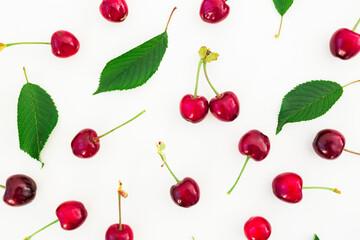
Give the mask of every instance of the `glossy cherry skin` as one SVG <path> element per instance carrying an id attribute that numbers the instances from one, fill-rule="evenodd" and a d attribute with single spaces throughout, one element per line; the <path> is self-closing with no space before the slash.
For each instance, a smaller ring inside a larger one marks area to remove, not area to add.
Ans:
<path id="1" fill-rule="evenodd" d="M 19 175 L 13 175 L 8 178 L 6 182 L 6 187 L 3 199 L 5 203 L 11 206 L 22 206 L 32 202 L 36 195 L 37 186 L 34 180 L 31 178 L 25 175 L 17 174 Z"/>
<path id="2" fill-rule="evenodd" d="M 134 239 L 132 230 L 129 225 L 123 224 L 122 225 L 122 231 L 119 230 L 119 224 L 112 224 L 108 229 L 105 236 L 105 240 L 132 240 Z"/>
<path id="3" fill-rule="evenodd" d="M 125 20 L 128 15 L 128 8 L 127 4 L 125 0 L 103 0 L 100 6 L 100 11 L 101 13 L 104 18 L 111 22 L 121 22 Z"/>
<path id="4" fill-rule="evenodd" d="M 99 151 L 100 147 L 100 141 L 98 138 L 96 141 L 97 135 L 97 134 L 94 130 L 90 129 L 83 129 L 75 136 L 71 143 L 71 147 L 74 155 L 80 158 L 90 158 L 92 157 Z"/>
<path id="5" fill-rule="evenodd" d="M 52 53 L 56 56 L 62 58 L 66 58 L 72 56 L 77 53 L 80 47 L 80 44 L 77 38 L 71 33 L 67 31 L 61 30 L 59 30 L 52 35 L 51 42 Z"/>
<path id="6" fill-rule="evenodd" d="M 256 161 L 260 161 L 266 158 L 270 150 L 270 142 L 268 137 L 259 131 L 257 130 L 251 130 L 242 136 L 239 142 L 238 147 L 240 153 L 244 155 L 249 156 Z"/>
<path id="7" fill-rule="evenodd" d="M 56 210 L 56 215 L 59 220 L 61 227 L 65 230 L 71 230 L 75 229 L 79 227 L 83 224 L 86 219 L 88 214 L 87 211 L 82 203 L 77 201 L 68 201 L 59 205 L 57 209 Z"/>
<path id="8" fill-rule="evenodd" d="M 235 120 L 238 116 L 240 112 L 240 106 L 239 101 L 237 97 L 233 92 L 229 91 L 223 93 L 218 97 L 212 98 L 209 105 L 211 113 L 218 119 L 222 121 L 229 122 Z"/>
<path id="9" fill-rule="evenodd" d="M 336 31 L 331 38 L 330 43 L 330 50 L 333 56 L 346 60 L 350 59 L 356 55 L 357 55 L 360 50 L 360 35 L 357 33 L 351 30 L 344 28 L 343 28 Z"/>
<path id="10" fill-rule="evenodd" d="M 200 16 L 202 20 L 208 23 L 216 23 L 220 22 L 226 18 L 229 14 L 230 9 L 225 0 L 203 0 L 200 10 Z"/>
<path id="11" fill-rule="evenodd" d="M 298 175 L 294 173 L 290 172 L 286 172 L 286 173 L 279 174 L 279 175 L 275 177 L 272 183 L 273 194 L 274 193 L 276 197 L 283 201 L 290 203 L 297 203 L 302 200 L 303 194 L 302 196 L 302 191 L 303 183 L 302 178 Z"/>
<path id="12" fill-rule="evenodd" d="M 248 240 L 266 240 L 270 237 L 271 233 L 271 226 L 269 222 L 264 218 L 259 216 L 254 216 L 256 217 L 252 217 L 245 223 L 244 227 L 244 231 L 246 236 Z"/>
<path id="13" fill-rule="evenodd" d="M 178 205 L 185 208 L 190 207 L 194 205 L 199 201 L 200 197 L 200 190 L 198 185 L 194 179 L 187 177 L 175 185 L 172 186 L 170 190 L 170 194 L 174 202 Z"/>
<path id="14" fill-rule="evenodd" d="M 190 94 L 186 94 L 182 99 L 180 103 L 180 111 L 181 115 L 185 120 L 190 122 L 193 123 L 197 123 L 201 121 L 205 118 L 208 113 L 209 106 L 208 102 L 206 98 L 202 96 L 197 96 L 195 99 L 194 96 Z"/>
<path id="15" fill-rule="evenodd" d="M 318 132 L 318 133 L 313 141 L 313 147 L 316 153 L 321 157 L 325 159 L 331 160 L 335 159 L 340 156 L 345 146 L 345 137 L 339 132 L 335 130 L 331 129 L 325 129 Z"/>

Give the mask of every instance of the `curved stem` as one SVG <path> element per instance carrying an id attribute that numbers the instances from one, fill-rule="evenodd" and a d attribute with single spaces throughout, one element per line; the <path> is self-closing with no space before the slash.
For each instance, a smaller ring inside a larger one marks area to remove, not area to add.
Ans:
<path id="1" fill-rule="evenodd" d="M 25 67 L 23 67 L 24 74 L 26 79 L 27 83 L 29 83 L 26 71 Z"/>
<path id="2" fill-rule="evenodd" d="M 174 8 L 171 13 L 166 26 L 165 31 L 167 31 L 168 27 L 169 24 L 171 19 L 174 12 L 177 8 L 178 7 L 174 7 Z"/>
<path id="3" fill-rule="evenodd" d="M 318 189 L 329 190 L 338 194 L 341 194 L 341 190 L 340 192 L 339 190 L 335 188 L 323 187 L 304 187 L 301 189 Z"/>
<path id="4" fill-rule="evenodd" d="M 227 193 L 228 195 L 231 194 L 231 193 L 237 184 L 247 164 L 250 158 L 250 156 L 247 156 L 246 160 L 240 173 L 235 183 L 232 187 Z"/>
<path id="5" fill-rule="evenodd" d="M 360 153 L 356 152 L 346 149 L 343 150 L 345 151 L 353 154 L 360 155 Z"/>
<path id="6" fill-rule="evenodd" d="M 194 94 L 193 99 L 196 99 L 197 97 L 198 83 L 200 70 L 201 66 L 203 63 L 204 62 L 203 59 L 201 59 L 198 65 L 196 80 L 196 82 Z"/>
<path id="7" fill-rule="evenodd" d="M 116 130 L 125 125 L 129 123 L 137 118 L 141 115 L 147 111 L 144 110 L 142 111 L 134 117 L 124 123 L 113 129 L 102 135 L 95 138 L 94 140 L 96 141 L 105 136 Z"/>
<path id="8" fill-rule="evenodd" d="M 360 23 L 360 17 L 356 24 L 352 30 L 353 31 L 355 32 L 357 28 Z"/>
<path id="9" fill-rule="evenodd" d="M 218 93 L 216 90 L 211 83 L 208 76 L 206 68 L 207 63 L 205 62 L 203 62 L 203 65 L 204 73 L 208 83 L 218 98 L 219 97 L 220 97 L 219 91 Z"/>
<path id="10" fill-rule="evenodd" d="M 0 188 L 5 189 L 7 188 L 3 185 L 0 185 Z"/>
<path id="11" fill-rule="evenodd" d="M 355 83 L 356 83 L 360 82 L 360 80 L 356 80 L 356 81 L 351 82 L 341 87 L 344 88 Z"/>
<path id="12" fill-rule="evenodd" d="M 166 157 L 164 153 L 161 151 L 165 148 L 161 148 L 163 143 L 159 142 L 160 143 L 156 145 L 158 150 L 158 154 L 159 154 L 163 162 L 169 171 L 176 181 L 178 184 L 180 181 L 172 171 L 170 167 L 169 166 L 166 161 Z"/>
<path id="13" fill-rule="evenodd" d="M 58 219 L 54 221 L 42 228 L 37 231 L 31 235 L 25 238 L 24 240 L 30 240 L 33 236 L 47 228 L 56 223 L 60 221 Z"/>
<path id="14" fill-rule="evenodd" d="M 279 38 L 282 26 L 283 20 L 283 16 L 281 16 L 280 26 L 279 27 L 278 34 L 275 35 L 275 38 Z"/>
<path id="15" fill-rule="evenodd" d="M 16 45 L 21 45 L 36 44 L 44 44 L 49 45 L 52 43 L 48 42 L 18 42 L 16 43 L 10 43 L 4 44 L 6 48 L 7 47 L 8 47 Z"/>

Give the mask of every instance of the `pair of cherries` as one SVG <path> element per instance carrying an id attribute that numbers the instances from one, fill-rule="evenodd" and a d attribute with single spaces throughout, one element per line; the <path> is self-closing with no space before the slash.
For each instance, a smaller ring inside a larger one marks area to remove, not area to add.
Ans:
<path id="1" fill-rule="evenodd" d="M 209 79 L 207 72 L 207 63 L 217 60 L 219 54 L 213 53 L 205 47 L 201 47 L 199 51 L 200 61 L 198 65 L 195 88 L 194 95 L 188 94 L 183 97 L 180 102 L 180 113 L 183 118 L 188 121 L 192 123 L 197 123 L 203 120 L 207 115 L 209 110 L 216 118 L 222 121 L 229 122 L 234 121 L 238 116 L 240 112 L 240 106 L 239 101 L 237 97 L 234 92 L 228 91 L 224 92 L 220 94 L 213 86 Z M 209 103 L 205 97 L 197 95 L 198 84 L 199 78 L 200 68 L 203 66 L 205 76 L 208 83 L 216 95 L 215 97 L 211 99 Z"/>

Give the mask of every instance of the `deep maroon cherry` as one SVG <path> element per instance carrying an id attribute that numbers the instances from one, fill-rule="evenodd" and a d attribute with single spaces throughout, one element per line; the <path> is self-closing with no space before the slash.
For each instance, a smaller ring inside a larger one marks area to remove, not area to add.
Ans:
<path id="1" fill-rule="evenodd" d="M 331 129 L 324 129 L 317 133 L 316 137 L 313 141 L 313 147 L 316 153 L 321 157 L 325 159 L 333 160 L 340 156 L 345 146 L 345 137 L 339 132 L 335 130 Z"/>
<path id="2" fill-rule="evenodd" d="M 303 183 L 302 179 L 298 174 L 290 172 L 285 172 L 275 177 L 272 183 L 272 187 L 274 195 L 281 200 L 290 203 L 297 203 L 301 201 L 303 196 L 302 193 L 302 189 L 320 189 L 329 190 L 336 193 L 340 194 L 339 190 L 335 188 L 321 187 L 303 187 Z"/>
<path id="3" fill-rule="evenodd" d="M 194 96 L 190 94 L 186 94 L 182 99 L 180 103 L 180 112 L 182 117 L 186 120 L 193 123 L 197 123 L 201 121 L 207 116 L 208 112 L 209 106 L 208 102 L 206 98 L 202 96 L 197 96 L 195 99 Z"/>
<path id="4" fill-rule="evenodd" d="M 18 174 L 17 175 L 13 175 L 9 177 L 6 181 L 6 186 L 4 186 L 0 185 L 1 188 L 5 188 L 5 192 L 3 198 L 4 202 L 9 205 L 12 206 L 22 206 L 32 202 L 36 195 L 37 186 L 34 180 L 26 175 Z"/>
<path id="5" fill-rule="evenodd" d="M 244 231 L 246 236 L 248 240 L 266 240 L 270 237 L 271 233 L 271 226 L 269 222 L 264 218 L 259 216 L 254 216 L 256 217 L 252 217 L 245 223 L 244 227 Z"/>
<path id="6" fill-rule="evenodd" d="M 71 143 L 71 147 L 74 155 L 80 158 L 89 158 L 93 156 L 99 151 L 100 145 L 100 138 L 101 138 L 107 135 L 121 127 L 132 121 L 141 115 L 146 111 L 144 110 L 131 119 L 115 128 L 100 136 L 98 136 L 96 132 L 93 130 L 88 128 L 86 129 L 81 130 L 74 138 Z"/>
<path id="7" fill-rule="evenodd" d="M 238 117 L 240 110 L 240 106 L 239 101 L 237 97 L 234 93 L 230 91 L 227 91 L 215 97 L 210 100 L 210 104 L 209 105 L 211 113 L 218 119 L 222 121 L 229 122 L 234 120 Z"/>
<path id="8" fill-rule="evenodd" d="M 121 22 L 125 20 L 128 15 L 128 8 L 127 4 L 125 0 L 103 0 L 100 6 L 100 11 L 101 13 L 104 18 L 111 22 Z"/>
<path id="9" fill-rule="evenodd" d="M 216 23 L 220 22 L 226 18 L 229 14 L 230 8 L 226 3 L 227 0 L 203 0 L 203 1 L 200 8 L 200 16 L 202 20 L 208 23 Z"/>
<path id="10" fill-rule="evenodd" d="M 80 202 L 76 201 L 66 201 L 59 205 L 57 209 L 56 210 L 56 215 L 58 219 L 52 222 L 24 239 L 25 240 L 29 240 L 38 233 L 51 226 L 56 223 L 60 222 L 61 227 L 65 230 L 73 230 L 79 227 L 84 223 L 86 219 L 88 214 L 86 209 L 84 205 Z"/>
<path id="11" fill-rule="evenodd" d="M 330 50 L 333 56 L 337 57 L 344 60 L 348 60 L 357 55 L 360 50 L 360 34 L 359 34 L 355 32 L 357 27 L 360 22 L 360 18 L 357 23 L 353 29 L 351 30 L 344 28 L 342 28 L 336 31 L 332 36 L 330 42 Z"/>
<path id="12" fill-rule="evenodd" d="M 200 197 L 200 189 L 198 185 L 195 180 L 189 177 L 187 177 L 180 181 L 174 174 L 170 168 L 166 161 L 166 157 L 163 151 L 165 149 L 165 145 L 163 142 L 159 142 L 159 144 L 157 144 L 158 153 L 163 161 L 164 164 L 177 182 L 177 184 L 173 185 L 170 190 L 170 193 L 171 197 L 176 204 L 182 207 L 188 208 L 194 205 L 199 201 Z"/>
<path id="13" fill-rule="evenodd" d="M 62 58 L 66 58 L 72 56 L 77 53 L 80 47 L 80 44 L 77 38 L 71 33 L 67 31 L 62 30 L 58 30 L 60 31 L 57 31 L 52 35 L 51 42 L 52 51 L 55 56 Z"/>
<path id="14" fill-rule="evenodd" d="M 270 142 L 268 137 L 261 132 L 257 130 L 251 130 L 242 136 L 239 142 L 238 147 L 240 153 L 247 156 L 247 158 L 239 175 L 235 183 L 232 187 L 227 193 L 230 194 L 237 184 L 250 158 L 251 158 L 256 161 L 261 161 L 266 158 L 270 150 Z"/>

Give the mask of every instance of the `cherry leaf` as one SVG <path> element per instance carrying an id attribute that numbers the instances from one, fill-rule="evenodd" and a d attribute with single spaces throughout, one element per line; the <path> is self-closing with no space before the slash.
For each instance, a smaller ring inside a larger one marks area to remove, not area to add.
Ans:
<path id="1" fill-rule="evenodd" d="M 314 236 L 313 240 L 320 240 L 318 236 L 315 234 L 314 235 Z"/>
<path id="2" fill-rule="evenodd" d="M 336 102 L 342 95 L 343 91 L 343 87 L 336 82 L 321 80 L 315 80 L 317 81 L 312 81 L 301 84 L 296 87 L 288 93 L 285 96 L 282 101 L 280 112 L 278 116 L 278 123 L 276 133 L 277 134 L 280 132 L 285 124 L 290 123 L 305 121 L 311 120 L 319 117 L 325 114 Z"/>
<path id="3" fill-rule="evenodd" d="M 284 16 L 285 12 L 286 13 L 293 3 L 293 0 L 273 0 L 275 7 L 281 16 Z"/>

